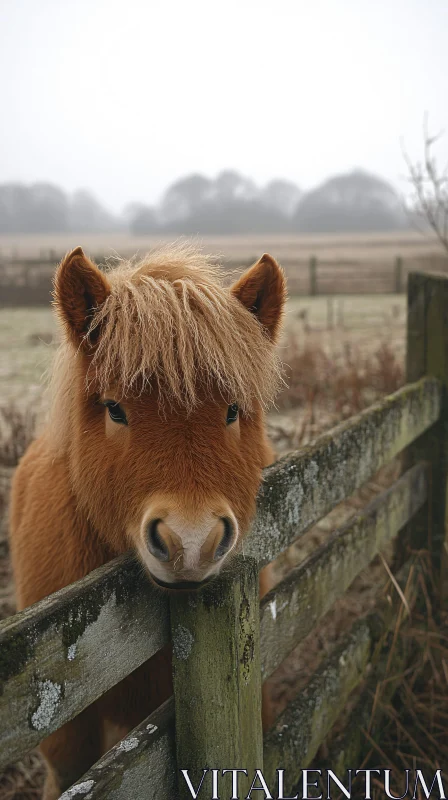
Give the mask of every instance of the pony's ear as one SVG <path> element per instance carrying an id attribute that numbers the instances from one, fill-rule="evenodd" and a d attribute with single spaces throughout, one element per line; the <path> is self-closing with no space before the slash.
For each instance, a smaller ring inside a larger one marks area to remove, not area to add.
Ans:
<path id="1" fill-rule="evenodd" d="M 276 261 L 268 254 L 264 254 L 254 265 L 245 272 L 231 288 L 232 294 L 251 312 L 255 315 L 267 331 L 273 341 L 277 340 L 280 332 L 287 294 L 285 277 L 283 271 Z"/>
<path id="2" fill-rule="evenodd" d="M 86 257 L 81 247 L 77 247 L 62 260 L 56 272 L 54 283 L 54 297 L 56 310 L 62 320 L 67 332 L 73 343 L 77 347 L 84 342 L 95 309 L 103 303 L 110 293 L 110 286 L 106 278 L 91 260 Z M 89 335 L 90 344 L 94 344 L 95 337 L 95 331 Z"/>

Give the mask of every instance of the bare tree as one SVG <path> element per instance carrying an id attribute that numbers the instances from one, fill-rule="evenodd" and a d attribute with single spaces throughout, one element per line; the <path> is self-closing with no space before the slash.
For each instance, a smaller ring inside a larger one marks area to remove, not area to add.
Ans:
<path id="1" fill-rule="evenodd" d="M 414 194 L 412 200 L 412 211 L 432 229 L 443 246 L 448 252 L 448 178 L 447 167 L 440 172 L 433 151 L 434 144 L 441 138 L 442 132 L 432 137 L 428 131 L 428 123 L 427 116 L 425 116 L 423 133 L 424 141 L 424 153 L 423 162 L 413 163 L 404 149 L 403 153 L 408 169 L 408 175 Z"/>

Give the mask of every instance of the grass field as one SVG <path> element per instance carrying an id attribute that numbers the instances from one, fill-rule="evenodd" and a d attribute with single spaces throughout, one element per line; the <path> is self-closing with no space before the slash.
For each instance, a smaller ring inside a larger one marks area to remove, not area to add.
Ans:
<path id="1" fill-rule="evenodd" d="M 10 309 L 0 311 L 0 382 L 1 402 L 14 401 L 23 404 L 40 392 L 43 382 L 43 375 L 50 365 L 57 333 L 57 327 L 52 312 L 48 309 Z"/>
<path id="2" fill-rule="evenodd" d="M 287 309 L 284 340 L 282 344 L 282 355 L 287 361 L 287 342 L 293 336 L 301 346 L 310 345 L 322 346 L 330 356 L 347 341 L 366 349 L 378 344 L 387 330 L 396 347 L 401 349 L 404 331 L 405 297 L 390 295 L 363 296 L 341 296 L 330 300 L 320 297 L 294 298 L 289 301 Z M 11 400 L 24 404 L 41 391 L 44 375 L 50 364 L 57 340 L 58 331 L 54 316 L 50 308 L 14 308 L 0 310 L 0 403 Z"/>

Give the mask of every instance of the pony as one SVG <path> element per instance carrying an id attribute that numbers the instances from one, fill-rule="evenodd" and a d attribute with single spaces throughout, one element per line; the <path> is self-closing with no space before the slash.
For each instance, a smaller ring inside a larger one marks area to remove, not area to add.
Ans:
<path id="1" fill-rule="evenodd" d="M 18 609 L 24 608 L 79 579 L 112 558 L 131 549 L 136 551 L 151 581 L 163 591 L 195 589 L 218 574 L 240 546 L 253 518 L 262 469 L 275 459 L 265 429 L 265 409 L 273 402 L 283 377 L 277 350 L 286 297 L 285 275 L 275 260 L 266 253 L 231 286 L 227 286 L 216 262 L 189 243 L 180 243 L 153 252 L 141 260 L 122 261 L 101 271 L 78 247 L 64 257 L 54 278 L 54 304 L 62 335 L 52 371 L 48 420 L 19 463 L 12 484 L 10 540 Z M 47 767 L 44 800 L 54 800 L 170 694 L 169 653 L 160 653 L 40 744 Z"/>

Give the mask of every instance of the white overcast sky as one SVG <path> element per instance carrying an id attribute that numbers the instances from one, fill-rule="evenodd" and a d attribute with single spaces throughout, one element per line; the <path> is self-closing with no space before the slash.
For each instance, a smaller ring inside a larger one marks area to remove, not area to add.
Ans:
<path id="1" fill-rule="evenodd" d="M 186 173 L 197 170 L 211 176 L 223 168 L 237 168 L 262 183 L 273 177 L 287 177 L 307 189 L 330 174 L 360 166 L 379 173 L 403 190 L 405 169 L 401 151 L 401 139 L 414 159 L 421 155 L 423 116 L 427 111 L 432 131 L 446 129 L 439 156 L 448 156 L 448 0 L 224 0 L 51 0 L 0 0 L 0 182 L 49 180 L 68 190 L 90 187 L 108 207 L 117 211 L 130 201 L 155 202 L 169 182 Z"/>

